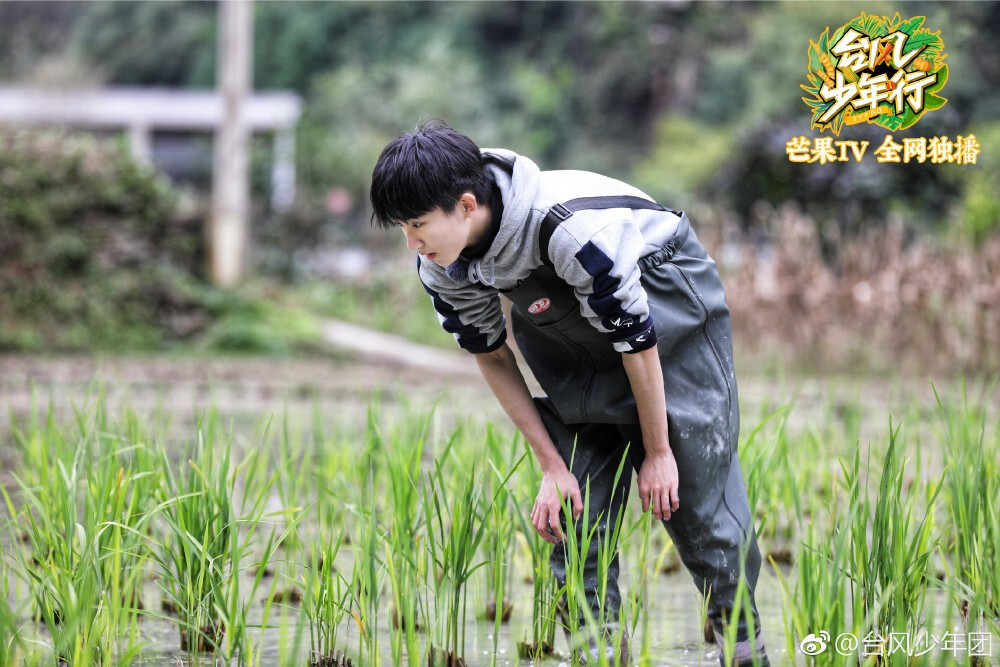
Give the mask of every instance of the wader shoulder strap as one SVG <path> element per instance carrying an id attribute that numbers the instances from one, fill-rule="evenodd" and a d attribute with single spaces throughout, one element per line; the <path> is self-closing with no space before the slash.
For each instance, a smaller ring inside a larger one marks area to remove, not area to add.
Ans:
<path id="1" fill-rule="evenodd" d="M 541 223 L 539 234 L 539 241 L 542 261 L 549 266 L 553 266 L 548 250 L 551 237 L 558 226 L 577 211 L 620 208 L 637 209 L 649 209 L 663 211 L 673 211 L 654 202 L 640 197 L 632 196 L 597 196 L 579 198 L 556 204 L 551 207 Z"/>

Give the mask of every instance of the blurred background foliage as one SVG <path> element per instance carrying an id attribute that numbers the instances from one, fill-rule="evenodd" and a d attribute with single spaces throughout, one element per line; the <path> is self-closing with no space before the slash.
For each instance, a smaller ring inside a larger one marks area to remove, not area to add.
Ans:
<path id="1" fill-rule="evenodd" d="M 253 80 L 256 89 L 290 89 L 304 97 L 304 111 L 297 135 L 298 203 L 291 213 L 276 217 L 266 211 L 268 148 L 255 149 L 254 258 L 258 272 L 301 284 L 318 275 L 316 249 L 361 245 L 384 266 L 330 287 L 355 291 L 318 297 L 315 285 L 302 290 L 311 308 L 361 318 L 384 307 L 357 308 L 357 293 L 405 308 L 412 293 L 371 288 L 370 274 L 412 273 L 411 258 L 400 259 L 397 237 L 368 228 L 367 189 L 372 166 L 385 143 L 423 119 L 440 116 L 484 146 L 506 146 L 531 157 L 544 169 L 592 169 L 633 183 L 667 205 L 698 213 L 697 223 L 713 230 L 718 257 L 726 244 L 741 243 L 765 252 L 775 240 L 777 213 L 790 207 L 813 227 L 820 260 L 835 268 L 842 241 L 902 221 L 905 238 L 930 237 L 949 247 L 980 248 L 1000 231 L 1000 143 L 1000 58 L 994 36 L 1000 31 L 1000 4 L 990 3 L 386 2 L 256 2 Z M 852 128 L 847 138 L 873 141 L 864 162 L 801 166 L 788 162 L 784 143 L 797 134 L 812 136 L 802 95 L 808 41 L 861 13 L 926 15 L 926 26 L 941 30 L 952 75 L 943 93 L 950 102 L 895 137 L 976 134 L 983 148 L 977 165 L 881 165 L 870 156 L 886 132 L 873 125 Z M 216 5 L 208 2 L 0 2 L 0 81 L 28 85 L 134 85 L 203 88 L 215 85 Z M 201 238 L 179 261 L 195 282 L 203 279 Z M 349 197 L 347 207 L 326 205 L 332 191 Z M 180 225 L 172 236 L 200 234 L 195 225 Z M 450 345 L 447 335 L 417 333 L 417 337 Z M 12 158 L 4 163 L 5 173 L 29 166 Z M 8 335 L 16 348 L 29 334 Z M 149 214 L 151 230 L 164 218 Z"/>
<path id="2" fill-rule="evenodd" d="M 220 350 L 279 353 L 308 348 L 318 325 L 248 291 L 228 291 L 215 288 L 202 279 L 205 256 L 203 221 L 192 202 L 184 200 L 156 170 L 135 164 L 123 145 L 58 131 L 0 130 L 0 257 L 0 351 L 158 349 L 175 342 L 199 340 L 199 345 Z"/>

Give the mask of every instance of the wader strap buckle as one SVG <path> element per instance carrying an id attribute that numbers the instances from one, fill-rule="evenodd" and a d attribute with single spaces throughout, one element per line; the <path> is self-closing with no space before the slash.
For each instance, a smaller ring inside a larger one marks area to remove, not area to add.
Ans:
<path id="1" fill-rule="evenodd" d="M 542 262 L 551 267 L 553 263 L 548 252 L 550 240 L 557 227 L 576 212 L 583 210 L 594 210 L 618 208 L 639 209 L 646 209 L 671 212 L 676 214 L 676 212 L 657 203 L 640 197 L 639 196 L 606 196 L 584 197 L 571 200 L 553 205 L 548 211 L 541 223 L 539 233 L 540 258 Z"/>
<path id="2" fill-rule="evenodd" d="M 558 203 L 549 209 L 548 215 L 553 216 L 560 222 L 564 221 L 572 216 L 573 212 L 560 203 Z"/>

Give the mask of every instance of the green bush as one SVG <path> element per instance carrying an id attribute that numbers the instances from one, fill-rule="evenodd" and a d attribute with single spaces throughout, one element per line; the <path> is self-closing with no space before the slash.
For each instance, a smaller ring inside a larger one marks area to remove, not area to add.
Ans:
<path id="1" fill-rule="evenodd" d="M 157 172 L 134 163 L 120 144 L 62 132 L 0 129 L 0 297 L 0 350 L 54 350 L 132 348 L 152 348 L 196 334 L 211 318 L 204 285 L 196 278 L 205 256 L 201 221 L 176 216 L 177 195 Z"/>

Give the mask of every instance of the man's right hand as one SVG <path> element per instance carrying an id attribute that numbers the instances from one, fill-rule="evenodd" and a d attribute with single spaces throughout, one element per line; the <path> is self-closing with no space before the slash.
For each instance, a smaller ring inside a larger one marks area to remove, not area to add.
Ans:
<path id="1" fill-rule="evenodd" d="M 561 502 L 562 498 L 569 498 L 574 523 L 583 512 L 583 503 L 578 481 L 569 470 L 564 467 L 559 471 L 544 474 L 531 516 L 532 524 L 541 537 L 552 544 L 556 544 L 564 539 L 560 523 Z"/>
<path id="2" fill-rule="evenodd" d="M 474 355 L 484 378 L 513 423 L 525 437 L 544 473 L 540 489 L 531 516 L 532 524 L 543 539 L 554 544 L 563 539 L 560 523 L 561 498 L 569 497 L 575 521 L 584 512 L 578 482 L 567 468 L 544 425 L 511 350 L 506 342 L 493 351 Z"/>

